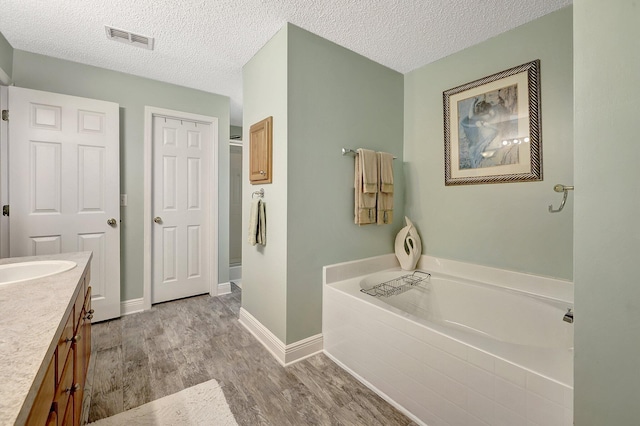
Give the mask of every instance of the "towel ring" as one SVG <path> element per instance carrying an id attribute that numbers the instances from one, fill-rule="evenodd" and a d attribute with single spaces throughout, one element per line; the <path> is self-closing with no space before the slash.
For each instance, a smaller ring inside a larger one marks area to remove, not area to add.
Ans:
<path id="1" fill-rule="evenodd" d="M 252 200 L 256 194 L 259 198 L 263 198 L 264 196 L 264 188 L 262 188 L 258 191 L 254 191 L 252 194 Z"/>

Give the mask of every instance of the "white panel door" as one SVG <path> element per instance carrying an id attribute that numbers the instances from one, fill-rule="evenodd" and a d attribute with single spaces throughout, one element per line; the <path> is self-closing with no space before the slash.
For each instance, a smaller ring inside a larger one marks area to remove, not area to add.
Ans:
<path id="1" fill-rule="evenodd" d="M 212 144 L 212 125 L 204 123 L 154 116 L 153 121 L 153 251 L 152 304 L 210 292 L 210 242 L 209 217 L 210 163 Z"/>
<path id="2" fill-rule="evenodd" d="M 91 267 L 92 305 L 94 312 L 94 321 L 100 321 L 120 316 L 119 149 L 119 105 L 114 103 L 14 87 L 9 87 L 9 159 L 10 257 L 56 254 L 66 252 L 93 251 Z"/>

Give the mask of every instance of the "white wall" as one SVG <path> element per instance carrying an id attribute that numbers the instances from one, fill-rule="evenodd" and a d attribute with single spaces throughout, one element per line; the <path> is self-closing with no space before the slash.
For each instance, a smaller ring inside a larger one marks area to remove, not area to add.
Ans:
<path id="1" fill-rule="evenodd" d="M 287 57 L 287 28 L 285 25 L 243 68 L 243 139 L 247 148 L 243 160 L 243 229 L 247 232 L 249 220 L 249 207 L 252 201 L 252 192 L 264 188 L 267 220 L 267 246 L 251 246 L 243 239 L 242 257 L 243 261 L 243 308 L 259 321 L 284 343 L 286 339 L 287 231 L 288 210 L 287 205 L 287 181 L 288 177 L 287 154 L 288 150 Z M 272 184 L 260 185 L 250 185 L 248 176 L 249 162 L 249 126 L 269 116 L 273 116 L 273 167 Z"/>
<path id="2" fill-rule="evenodd" d="M 9 84 L 11 79 L 13 66 L 13 55 L 14 49 L 6 39 L 2 33 L 0 33 L 0 83 L 5 85 Z"/>
<path id="3" fill-rule="evenodd" d="M 640 97 L 640 4 L 634 0 L 617 0 L 613 2 L 594 0 L 576 0 L 574 5 L 575 135 L 575 215 L 574 230 L 575 264 L 575 424 L 580 426 L 623 425 L 638 425 L 640 421 L 640 168 L 640 143 L 638 139 L 638 101 Z"/>

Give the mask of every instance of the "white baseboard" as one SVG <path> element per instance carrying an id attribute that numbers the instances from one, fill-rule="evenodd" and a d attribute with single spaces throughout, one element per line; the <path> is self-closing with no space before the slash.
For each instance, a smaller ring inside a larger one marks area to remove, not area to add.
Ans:
<path id="1" fill-rule="evenodd" d="M 224 283 L 219 283 L 217 287 L 217 294 L 218 296 L 227 294 L 231 293 L 231 284 L 230 282 L 226 282 Z"/>
<path id="2" fill-rule="evenodd" d="M 302 360 L 323 351 L 323 336 L 321 333 L 287 345 L 285 349 L 285 366 Z"/>
<path id="3" fill-rule="evenodd" d="M 144 301 L 143 297 L 138 299 L 132 299 L 121 302 L 121 316 L 127 315 L 144 311 Z"/>
<path id="4" fill-rule="evenodd" d="M 323 351 L 323 341 L 322 334 L 318 334 L 291 344 L 286 345 L 247 311 L 241 307 L 239 317 L 239 322 L 261 342 L 265 347 L 276 359 L 279 363 L 285 367 L 299 361 Z"/>

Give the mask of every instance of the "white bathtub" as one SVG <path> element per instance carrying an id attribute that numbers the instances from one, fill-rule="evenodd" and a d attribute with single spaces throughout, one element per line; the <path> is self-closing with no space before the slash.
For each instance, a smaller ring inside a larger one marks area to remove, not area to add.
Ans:
<path id="1" fill-rule="evenodd" d="M 367 385 L 420 423 L 430 425 L 572 425 L 572 390 L 573 326 L 561 320 L 567 308 L 572 307 L 572 286 L 569 282 L 439 259 L 423 257 L 418 267 L 431 273 L 430 282 L 390 298 L 377 298 L 359 291 L 404 274 L 395 265 L 395 258 L 391 255 L 325 267 L 325 283 L 323 294 L 323 333 L 325 353 Z"/>

